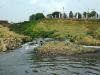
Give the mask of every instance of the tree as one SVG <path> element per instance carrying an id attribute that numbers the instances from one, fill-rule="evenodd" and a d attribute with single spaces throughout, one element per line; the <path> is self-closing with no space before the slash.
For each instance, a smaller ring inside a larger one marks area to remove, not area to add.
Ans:
<path id="1" fill-rule="evenodd" d="M 73 18 L 73 13 L 74 12 L 70 11 L 69 16 L 69 18 Z"/>
<path id="2" fill-rule="evenodd" d="M 91 12 L 90 14 L 88 11 L 87 16 L 88 19 L 91 18 Z"/>
<path id="3" fill-rule="evenodd" d="M 37 20 L 45 18 L 44 14 L 42 13 L 35 13 L 37 14 L 32 14 L 29 18 L 30 21 L 35 20 Z"/>
<path id="4" fill-rule="evenodd" d="M 95 11 L 91 11 L 90 15 L 91 13 L 91 16 L 92 19 L 97 19 L 98 17 L 98 13 Z"/>
<path id="5" fill-rule="evenodd" d="M 81 13 L 77 12 L 76 14 L 75 12 L 75 18 L 79 19 L 83 18 L 82 17 Z"/>
<path id="6" fill-rule="evenodd" d="M 95 11 L 91 11 L 90 15 L 91 13 L 91 17 L 92 17 L 96 16 L 97 12 Z"/>
<path id="7" fill-rule="evenodd" d="M 75 18 L 77 18 L 77 13 L 75 13 Z"/>
<path id="8" fill-rule="evenodd" d="M 36 13 L 35 18 L 37 20 L 45 18 L 44 14 L 42 13 Z"/>
<path id="9" fill-rule="evenodd" d="M 35 20 L 35 14 L 32 14 L 29 18 L 30 21 Z"/>
<path id="10" fill-rule="evenodd" d="M 81 19 L 82 17 L 81 13 L 78 12 L 78 19 Z"/>
<path id="11" fill-rule="evenodd" d="M 87 12 L 83 12 L 83 15 L 86 20 L 87 17 Z"/>
<path id="12" fill-rule="evenodd" d="M 67 18 L 67 14 L 65 13 L 63 13 L 63 18 Z"/>

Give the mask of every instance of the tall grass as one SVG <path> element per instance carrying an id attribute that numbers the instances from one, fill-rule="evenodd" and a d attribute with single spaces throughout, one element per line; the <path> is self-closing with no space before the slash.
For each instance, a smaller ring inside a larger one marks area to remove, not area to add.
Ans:
<path id="1" fill-rule="evenodd" d="M 70 39 L 72 41 L 80 43 L 80 42 L 82 43 L 83 41 L 86 42 L 87 42 L 85 39 L 85 41 L 83 39 L 89 36 L 90 36 L 94 39 L 91 40 L 98 40 L 96 41 L 100 42 L 99 39 L 100 41 L 100 32 L 99 34 L 100 28 L 100 20 L 77 20 L 73 19 L 75 20 L 70 19 L 66 20 L 68 19 L 41 19 L 43 20 L 33 21 L 25 22 L 17 24 L 15 24 L 11 26 L 11 30 L 12 30 L 18 33 L 28 35 L 32 37 L 32 38 L 39 37 L 48 37 L 59 38 L 63 38 Z M 98 44 L 100 44 L 99 42 Z"/>

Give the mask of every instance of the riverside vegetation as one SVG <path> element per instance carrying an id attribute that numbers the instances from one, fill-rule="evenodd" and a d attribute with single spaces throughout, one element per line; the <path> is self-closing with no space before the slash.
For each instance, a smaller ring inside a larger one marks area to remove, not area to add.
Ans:
<path id="1" fill-rule="evenodd" d="M 39 48 L 35 48 L 35 53 L 36 53 L 42 56 L 51 56 L 62 55 L 60 56 L 65 55 L 63 56 L 68 55 L 76 55 L 84 53 L 94 52 L 96 50 L 92 49 L 85 48 L 81 45 L 74 44 L 70 42 L 66 42 L 62 41 L 64 42 L 58 41 L 50 41 L 52 42 L 47 42 L 40 47 Z"/>
<path id="2" fill-rule="evenodd" d="M 10 29 L 6 27 L 3 27 L 1 24 L 0 26 L 0 51 L 5 51 L 17 48 L 17 47 L 21 46 L 22 43 L 30 40 L 31 38 L 28 36 L 21 35 L 17 34 L 14 32 L 10 31 Z"/>
<path id="3" fill-rule="evenodd" d="M 64 39 L 68 39 L 72 42 L 74 42 L 78 44 L 85 45 L 100 45 L 100 21 L 98 20 L 74 20 L 68 19 L 70 20 L 66 19 L 45 19 L 41 20 L 35 21 L 30 21 L 13 24 L 11 27 L 11 30 L 17 33 L 27 35 L 32 37 L 33 38 L 40 37 L 45 38 L 49 38 L 47 37 L 51 38 Z"/>
<path id="4" fill-rule="evenodd" d="M 41 55 L 45 56 L 46 55 L 71 55 L 85 53 L 89 52 L 93 52 L 96 50 L 88 49 L 85 48 L 81 45 L 98 45 L 99 47 L 100 43 L 100 21 L 98 20 L 84 20 L 68 19 L 44 19 L 40 20 L 36 20 L 30 21 L 19 23 L 14 24 L 11 26 L 11 30 L 17 33 L 27 35 L 32 37 L 33 38 L 41 37 L 44 38 L 50 38 L 59 39 L 60 41 L 56 42 L 47 42 L 42 46 L 40 48 L 36 48 L 35 51 Z M 67 46 L 63 41 L 65 41 L 66 40 L 67 40 L 71 43 L 69 44 L 67 44 Z M 61 40 L 63 40 L 62 42 Z"/>

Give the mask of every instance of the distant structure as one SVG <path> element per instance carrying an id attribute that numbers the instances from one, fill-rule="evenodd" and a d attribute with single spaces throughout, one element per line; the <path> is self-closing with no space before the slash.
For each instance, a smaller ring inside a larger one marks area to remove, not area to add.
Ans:
<path id="1" fill-rule="evenodd" d="M 67 18 L 67 16 L 65 12 L 64 11 L 64 6 L 63 8 L 63 12 L 62 10 L 63 13 L 62 13 L 58 11 L 53 12 L 52 14 L 48 14 L 47 17 L 48 18 Z"/>
<path id="2" fill-rule="evenodd" d="M 86 11 L 85 13 L 76 12 L 75 14 L 73 13 L 73 18 L 72 19 L 100 19 L 100 14 L 97 13 L 94 9 L 91 9 L 92 10 L 88 9 L 88 11 Z M 65 10 L 63 6 L 63 9 L 62 12 L 56 11 L 51 14 L 49 14 L 47 15 L 47 18 L 64 18 L 64 19 L 69 19 L 69 16 L 67 16 L 67 14 L 65 13 Z M 68 15 L 70 15 L 68 14 Z"/>
<path id="3" fill-rule="evenodd" d="M 48 14 L 47 17 L 48 18 L 53 18 L 52 14 Z"/>
<path id="4" fill-rule="evenodd" d="M 6 20 L 0 20 L 0 25 L 7 27 L 11 26 L 10 25 L 10 23 Z"/>
<path id="5" fill-rule="evenodd" d="M 62 13 L 57 11 L 55 12 L 51 13 L 53 14 L 49 14 L 48 13 L 47 18 L 62 18 Z"/>

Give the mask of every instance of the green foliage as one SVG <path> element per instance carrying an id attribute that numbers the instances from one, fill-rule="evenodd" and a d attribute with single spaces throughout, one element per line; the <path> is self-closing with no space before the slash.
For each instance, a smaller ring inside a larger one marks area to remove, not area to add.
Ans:
<path id="1" fill-rule="evenodd" d="M 87 13 L 88 18 L 91 18 L 91 13 Z"/>
<path id="2" fill-rule="evenodd" d="M 43 13 L 35 13 L 37 14 L 32 14 L 29 19 L 31 21 L 35 20 L 39 20 L 45 18 L 45 17 Z"/>
<path id="3" fill-rule="evenodd" d="M 12 25 L 11 25 L 10 29 L 11 28 L 10 30 L 20 34 L 22 34 L 30 36 L 33 38 L 38 37 L 44 37 L 42 38 L 50 37 L 54 37 L 56 35 L 53 35 L 55 31 L 50 30 L 52 31 L 46 31 L 42 29 L 36 29 L 36 31 L 33 31 L 34 27 L 36 27 L 37 22 L 40 22 L 38 21 L 30 21 L 28 22 L 17 23 Z"/>
<path id="4" fill-rule="evenodd" d="M 81 12 L 80 14 L 79 12 L 75 14 L 75 17 L 79 19 L 83 18 L 82 17 Z"/>
<path id="5" fill-rule="evenodd" d="M 87 16 L 87 12 L 83 12 L 84 18 L 88 17 Z"/>
<path id="6" fill-rule="evenodd" d="M 91 11 L 90 15 L 91 13 L 91 17 L 92 17 L 96 16 L 97 12 L 95 11 Z"/>
<path id="7" fill-rule="evenodd" d="M 83 15 L 86 17 L 86 14 L 88 18 L 92 18 L 98 15 L 96 11 L 92 11 L 87 13 L 85 11 Z"/>
<path id="8" fill-rule="evenodd" d="M 37 21 L 24 21 L 26 22 L 16 23 L 11 25 L 10 30 L 15 32 L 21 34 L 32 36 L 33 36 L 33 31 L 32 30 L 34 27 Z"/>
<path id="9" fill-rule="evenodd" d="M 69 18 L 73 18 L 73 16 L 74 16 L 72 11 L 70 11 L 69 16 Z"/>
<path id="10" fill-rule="evenodd" d="M 47 38 L 45 37 L 49 38 L 47 37 L 56 38 L 62 38 L 60 39 L 64 38 L 65 40 L 65 38 L 70 40 L 71 42 L 80 43 L 84 37 L 89 36 L 94 37 L 90 39 L 95 39 L 99 40 L 100 36 L 100 28 L 99 30 L 100 21 L 98 20 L 83 20 L 79 19 L 81 20 L 76 19 L 78 20 L 74 20 L 70 19 L 72 20 L 60 19 L 43 19 L 41 20 L 37 20 L 25 22 L 13 24 L 11 27 L 11 31 L 12 30 L 20 34 L 23 34 L 31 36 L 33 38 L 40 37 Z M 99 44 L 99 41 L 98 42 Z"/>
<path id="11" fill-rule="evenodd" d="M 54 35 L 54 31 L 39 31 L 35 34 L 37 34 L 36 37 L 41 37 L 46 38 L 50 37 L 53 38 L 54 37 L 53 33 Z"/>
<path id="12" fill-rule="evenodd" d="M 34 14 L 30 16 L 29 19 L 30 21 L 35 20 L 35 16 L 36 18 L 35 14 Z"/>
<path id="13" fill-rule="evenodd" d="M 68 32 L 65 37 L 65 39 L 69 40 L 70 42 L 79 43 L 79 41 L 81 41 L 85 35 L 80 35 L 82 34 L 78 35 L 73 35 Z"/>
<path id="14" fill-rule="evenodd" d="M 94 30 L 92 35 L 94 35 L 92 36 L 98 39 L 100 39 L 100 27 L 98 28 L 95 30 Z"/>
<path id="15" fill-rule="evenodd" d="M 81 13 L 78 12 L 78 19 L 81 19 L 82 17 Z"/>

